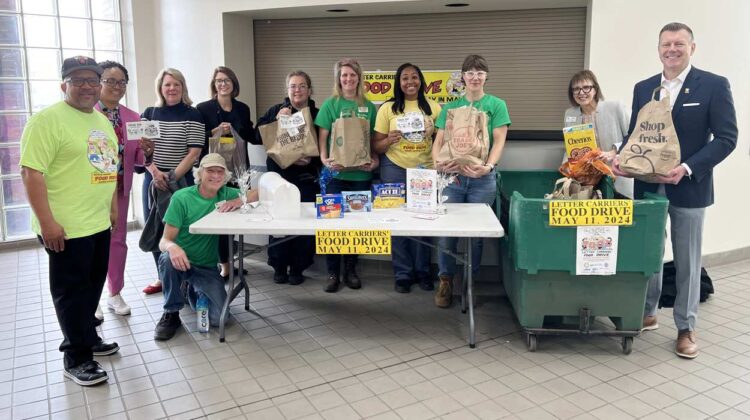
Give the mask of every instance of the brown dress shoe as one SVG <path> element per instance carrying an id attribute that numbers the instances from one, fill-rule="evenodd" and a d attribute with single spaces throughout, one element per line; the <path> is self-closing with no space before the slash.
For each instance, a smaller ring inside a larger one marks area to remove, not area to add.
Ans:
<path id="1" fill-rule="evenodd" d="M 650 331 L 658 329 L 659 327 L 656 316 L 645 316 L 643 319 L 643 325 L 641 331 Z"/>
<path id="2" fill-rule="evenodd" d="M 452 287 L 453 280 L 450 276 L 441 275 L 439 278 L 439 284 L 438 289 L 434 297 L 435 305 L 441 308 L 446 308 L 451 305 L 453 292 Z"/>
<path id="3" fill-rule="evenodd" d="M 678 333 L 675 351 L 676 354 L 681 357 L 691 359 L 695 358 L 698 354 L 698 346 L 696 340 L 696 335 L 695 331 L 683 330 Z"/>

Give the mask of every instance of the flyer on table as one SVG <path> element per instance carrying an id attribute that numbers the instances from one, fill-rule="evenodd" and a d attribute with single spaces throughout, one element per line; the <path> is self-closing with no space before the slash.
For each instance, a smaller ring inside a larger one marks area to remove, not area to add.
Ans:
<path id="1" fill-rule="evenodd" d="M 407 199 L 406 197 L 407 210 L 412 211 L 428 213 L 435 213 L 437 210 L 437 171 L 432 169 L 421 169 L 407 168 Z"/>

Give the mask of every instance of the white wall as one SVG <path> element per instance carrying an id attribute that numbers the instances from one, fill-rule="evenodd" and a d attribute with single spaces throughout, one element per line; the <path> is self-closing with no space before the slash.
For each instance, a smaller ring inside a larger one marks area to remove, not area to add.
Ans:
<path id="1" fill-rule="evenodd" d="M 617 99 L 630 106 L 634 83 L 662 71 L 657 51 L 658 34 L 662 26 L 674 20 L 688 24 L 693 30 L 697 47 L 691 62 L 695 66 L 727 77 L 731 85 L 737 114 L 739 137 L 737 149 L 714 170 L 715 199 L 716 204 L 708 209 L 704 229 L 703 255 L 720 253 L 750 246 L 750 220 L 747 216 L 747 208 L 750 203 L 747 181 L 750 165 L 748 154 L 750 143 L 750 79 L 747 75 L 750 67 L 750 50 L 747 46 L 750 34 L 746 21 L 750 16 L 750 2 L 743 0 L 658 0 L 591 0 L 590 43 L 588 48 L 589 66 L 597 76 L 607 99 Z"/>
<path id="2" fill-rule="evenodd" d="M 693 62 L 696 66 L 728 77 L 732 86 L 739 123 L 740 137 L 737 150 L 715 170 L 716 203 L 707 213 L 703 254 L 715 254 L 750 246 L 750 220 L 743 214 L 750 201 L 744 181 L 750 171 L 748 153 L 750 126 L 750 81 L 746 74 L 750 64 L 750 50 L 746 45 L 750 32 L 745 22 L 750 16 L 750 2 L 743 0 L 590 0 L 587 57 L 589 66 L 597 75 L 607 99 L 618 100 L 629 106 L 633 87 L 636 82 L 659 72 L 661 67 L 657 54 L 657 40 L 659 28 L 671 21 L 681 21 L 691 26 L 695 32 L 697 47 Z M 397 2 L 406 7 L 415 2 L 396 0 L 375 1 L 353 0 L 259 0 L 251 2 L 236 0 L 132 0 L 138 82 L 138 105 L 143 108 L 152 104 L 154 99 L 153 79 L 160 68 L 167 66 L 178 68 L 185 74 L 191 97 L 197 102 L 208 99 L 207 88 L 212 69 L 219 64 L 231 64 L 240 74 L 241 81 L 252 80 L 252 29 L 240 27 L 243 21 L 250 23 L 251 17 L 224 17 L 224 13 L 247 10 L 275 9 L 275 13 L 285 13 L 288 8 L 321 5 L 382 3 L 371 9 L 381 11 L 385 2 L 391 11 Z M 555 167 L 563 148 L 550 144 L 515 143 L 509 145 L 501 164 L 507 166 L 520 162 L 530 162 L 529 167 L 534 169 Z M 241 96 L 250 106 L 255 120 L 257 114 L 253 82 L 244 82 Z M 565 3 L 560 0 L 536 0 L 523 3 L 539 7 L 559 7 Z M 512 1 L 494 2 L 478 0 L 485 8 L 489 5 L 519 7 Z M 224 34 L 224 25 L 235 33 Z"/>

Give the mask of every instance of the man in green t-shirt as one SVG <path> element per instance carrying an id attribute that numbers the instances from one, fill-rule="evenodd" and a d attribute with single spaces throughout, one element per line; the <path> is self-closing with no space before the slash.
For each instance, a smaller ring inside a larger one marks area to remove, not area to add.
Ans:
<path id="1" fill-rule="evenodd" d="M 108 380 L 108 375 L 92 357 L 113 354 L 119 350 L 117 343 L 106 343 L 96 334 L 94 317 L 106 277 L 110 242 L 110 229 L 117 219 L 115 188 L 117 179 L 118 145 L 112 125 L 104 115 L 93 109 L 100 96 L 102 70 L 92 58 L 78 56 L 65 59 L 62 68 L 62 88 L 64 100 L 46 108 L 31 117 L 25 127 L 21 140 L 21 175 L 33 213 L 32 228 L 48 253 L 50 290 L 63 339 L 59 349 L 64 355 L 64 375 L 80 385 L 91 386 Z"/>
<path id="2" fill-rule="evenodd" d="M 229 212 L 237 209 L 243 204 L 238 196 L 239 190 L 225 186 L 231 175 L 227 170 L 225 159 L 219 154 L 213 153 L 205 155 L 194 175 L 196 185 L 182 189 L 174 193 L 164 217 L 165 228 L 159 247 L 162 253 L 159 259 L 159 276 L 163 283 L 164 301 L 164 312 L 155 329 L 154 340 L 170 340 L 182 324 L 178 313 L 185 305 L 185 297 L 181 287 L 184 281 L 188 287 L 188 302 L 194 310 L 199 294 L 205 295 L 209 302 L 209 321 L 212 326 L 218 326 L 222 308 L 227 296 L 223 280 L 217 268 L 219 260 L 218 249 L 218 235 L 202 235 L 190 233 L 188 227 L 216 209 L 220 212 Z M 247 192 L 248 201 L 257 201 L 258 195 L 256 189 Z"/>

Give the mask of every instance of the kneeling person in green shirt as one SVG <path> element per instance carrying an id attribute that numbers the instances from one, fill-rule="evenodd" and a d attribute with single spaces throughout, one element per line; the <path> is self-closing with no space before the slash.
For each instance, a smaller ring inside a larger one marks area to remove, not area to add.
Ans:
<path id="1" fill-rule="evenodd" d="M 218 251 L 219 235 L 199 235 L 189 233 L 189 226 L 216 209 L 220 212 L 230 212 L 240 207 L 242 203 L 238 196 L 239 190 L 225 185 L 231 176 L 223 157 L 218 154 L 212 153 L 206 155 L 201 161 L 198 169 L 194 170 L 195 185 L 178 191 L 174 193 L 164 218 L 165 228 L 159 247 L 162 252 L 158 265 L 159 276 L 163 283 L 164 301 L 164 312 L 155 329 L 154 338 L 158 340 L 169 340 L 174 336 L 181 324 L 179 312 L 185 305 L 185 297 L 181 289 L 182 282 L 186 282 L 188 286 L 187 298 L 190 305 L 194 310 L 199 293 L 205 295 L 209 301 L 209 321 L 212 326 L 218 326 L 222 308 L 227 296 L 223 280 L 217 268 L 219 260 Z M 257 190 L 252 190 L 248 192 L 248 201 L 257 201 Z"/>

